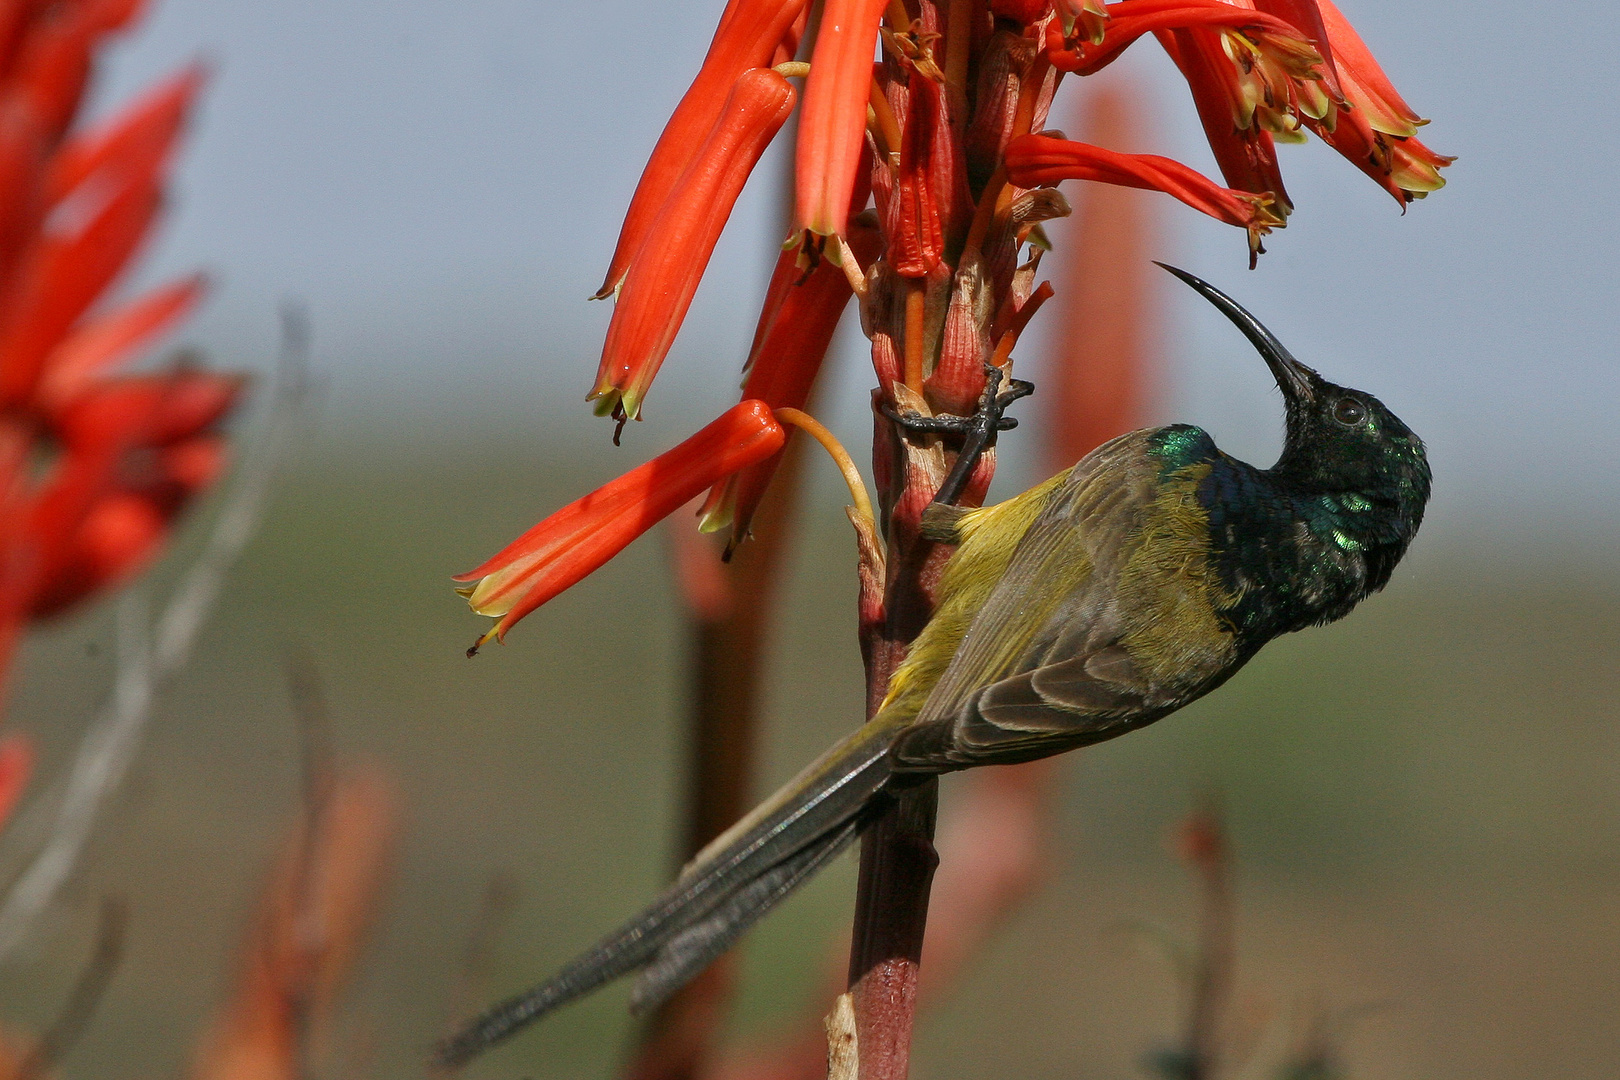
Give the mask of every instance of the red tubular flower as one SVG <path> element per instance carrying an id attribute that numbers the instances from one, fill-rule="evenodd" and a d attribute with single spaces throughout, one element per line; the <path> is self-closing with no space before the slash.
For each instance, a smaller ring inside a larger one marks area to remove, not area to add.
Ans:
<path id="1" fill-rule="evenodd" d="M 1293 206 L 1284 187 L 1271 134 L 1255 125 L 1240 128 L 1233 119 L 1239 103 L 1230 61 L 1222 50 L 1219 34 L 1197 29 L 1158 32 L 1157 36 L 1187 80 L 1202 125 L 1224 179 L 1230 187 L 1251 193 L 1272 195 L 1275 212 L 1286 219 Z"/>
<path id="2" fill-rule="evenodd" d="M 0 410 L 8 417 L 0 426 L 0 668 L 27 619 L 47 616 L 132 574 L 155 555 L 175 516 L 197 492 L 217 479 L 225 459 L 225 440 L 210 428 L 237 400 L 242 381 L 192 370 L 134 378 L 109 379 L 108 371 L 187 313 L 201 294 L 200 278 L 180 282 L 108 311 L 86 316 L 138 247 L 154 220 L 173 147 L 202 80 L 201 68 L 193 67 L 159 85 L 103 124 L 67 137 L 101 41 L 139 13 L 141 0 L 73 0 L 64 4 L 13 3 L 0 17 Z"/>
<path id="3" fill-rule="evenodd" d="M 766 403 L 746 399 L 678 446 L 552 514 L 478 568 L 453 580 L 477 583 L 461 591 L 476 613 L 500 617 L 496 625 L 479 639 L 472 652 L 492 638 L 499 640 L 523 617 L 596 570 L 658 521 L 731 473 L 775 454 L 782 446 L 786 436 Z"/>
<path id="4" fill-rule="evenodd" d="M 217 422 L 231 409 L 246 382 L 242 378 L 203 371 L 182 369 L 162 374 L 140 375 L 104 380 L 60 412 L 57 418 L 57 432 L 69 456 L 95 447 L 136 445 L 161 446 L 185 439 Z"/>
<path id="5" fill-rule="evenodd" d="M 194 307 L 205 287 L 206 281 L 199 275 L 158 289 L 114 311 L 81 324 L 48 355 L 37 398 L 47 411 L 54 411 L 88 387 L 95 378 L 174 325 Z"/>
<path id="6" fill-rule="evenodd" d="M 1154 155 L 1125 154 L 1082 143 L 1037 134 L 1015 138 L 1008 143 L 1006 158 L 1009 180 L 1017 186 L 1029 188 L 1048 185 L 1067 179 L 1079 179 L 1164 192 L 1218 220 L 1246 229 L 1252 251 L 1259 251 L 1260 238 L 1284 223 L 1269 197 L 1221 187 L 1178 161 Z"/>
<path id="7" fill-rule="evenodd" d="M 852 291 L 843 270 L 824 259 L 807 278 L 796 265 L 796 251 L 782 251 L 774 280 L 786 280 L 786 288 L 768 293 L 745 372 L 742 398 L 759 400 L 772 408 L 803 409 Z M 747 536 L 749 525 L 782 459 L 781 451 L 743 469 L 713 487 L 700 512 L 700 528 L 707 533 L 730 528 L 730 544 L 733 548 Z M 865 264 L 877 258 L 882 249 L 882 238 L 876 230 L 855 224 L 847 239 L 859 261 Z"/>
<path id="8" fill-rule="evenodd" d="M 605 298 L 617 291 L 668 196 L 676 187 L 699 146 L 721 116 L 732 88 L 745 71 L 777 62 L 776 53 L 790 39 L 795 51 L 807 9 L 807 0 L 731 0 L 697 76 L 670 117 L 646 165 L 626 215 L 605 280 L 594 298 Z"/>
<path id="9" fill-rule="evenodd" d="M 90 70 L 92 49 L 103 35 L 123 27 L 139 13 L 142 0 L 87 0 L 81 3 L 60 6 L 51 17 L 40 19 L 38 15 L 9 76 L 23 101 L 43 121 L 53 138 L 66 129 L 76 111 Z"/>
<path id="10" fill-rule="evenodd" d="M 1399 138 L 1411 137 L 1426 122 L 1403 100 L 1354 28 L 1330 0 L 1317 0 L 1324 27 L 1334 55 L 1347 100 L 1365 116 L 1373 130 Z"/>
<path id="11" fill-rule="evenodd" d="M 845 234 L 849 207 L 864 142 L 872 63 L 885 0 L 826 0 L 808 77 L 797 142 L 796 167 L 796 227 L 821 236 Z"/>
<path id="12" fill-rule="evenodd" d="M 1321 57 L 1321 76 L 1327 90 L 1337 102 L 1343 102 L 1345 97 L 1339 78 L 1331 41 L 1324 20 L 1324 14 L 1317 0 L 1252 0 L 1256 9 L 1280 18 L 1298 30 L 1315 48 Z"/>
<path id="13" fill-rule="evenodd" d="M 0 404 L 15 406 L 28 401 L 40 377 L 47 354 L 122 269 L 146 235 L 160 203 L 161 193 L 155 168 L 130 177 L 89 215 L 88 221 L 45 238 L 34 257 L 21 267 L 22 279 L 8 307 L 0 335 Z"/>
<path id="14" fill-rule="evenodd" d="M 1456 159 L 1435 153 L 1412 136 L 1425 122 L 1399 95 L 1357 33 L 1330 0 L 1319 0 L 1326 30 L 1340 59 L 1341 81 L 1351 108 L 1334 127 L 1313 121 L 1310 126 L 1322 139 L 1391 193 L 1403 205 L 1446 184 L 1439 171 Z"/>
<path id="15" fill-rule="evenodd" d="M 656 217 L 625 278 L 606 337 L 595 388 L 589 396 L 599 414 L 625 419 L 637 417 L 646 391 L 674 340 L 729 214 L 752 169 L 793 108 L 796 92 L 788 81 L 772 69 L 758 68 L 746 72 L 737 82 L 719 119 Z"/>
<path id="16" fill-rule="evenodd" d="M 240 378 L 197 371 L 102 380 L 78 396 L 57 415 L 57 430 L 64 446 L 61 461 L 34 499 L 25 541 L 32 550 L 28 610 L 33 619 L 52 616 L 93 593 L 125 581 L 144 567 L 159 550 L 174 520 L 196 494 L 210 486 L 224 469 L 225 440 L 210 429 L 234 406 L 244 383 Z"/>
<path id="17" fill-rule="evenodd" d="M 1408 199 L 1425 197 L 1428 193 L 1444 186 L 1446 182 L 1438 171 L 1456 161 L 1456 157 L 1438 154 L 1417 139 L 1395 140 L 1392 145 L 1393 159 L 1392 178 Z"/>
<path id="18" fill-rule="evenodd" d="M 1197 27 L 1239 30 L 1257 42 L 1307 41 L 1296 26 L 1279 14 L 1217 0 L 1124 0 L 1104 6 L 1103 33 L 1095 40 L 1079 35 L 1080 23 L 1067 37 L 1058 22 L 1049 23 L 1046 32 L 1047 55 L 1055 67 L 1085 75 L 1092 74 L 1106 66 L 1144 34 Z"/>

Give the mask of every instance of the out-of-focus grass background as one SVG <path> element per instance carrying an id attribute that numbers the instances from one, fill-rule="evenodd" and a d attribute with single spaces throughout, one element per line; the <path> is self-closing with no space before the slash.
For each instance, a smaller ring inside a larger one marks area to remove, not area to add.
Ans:
<path id="1" fill-rule="evenodd" d="M 1614 852 L 1620 583 L 1598 560 L 1421 545 L 1389 590 L 1344 623 L 1276 642 L 1224 691 L 1145 732 L 1075 755 L 1064 780 L 1059 871 L 919 1032 L 919 1076 L 1133 1076 L 1142 1052 L 1177 1030 L 1178 1004 L 1169 970 L 1122 927 L 1145 918 L 1190 936 L 1192 893 L 1165 846 L 1166 834 L 1200 792 L 1221 792 L 1239 853 L 1244 1008 L 1271 1008 L 1277 1025 L 1314 997 L 1331 1010 L 1381 1006 L 1354 1027 L 1345 1047 L 1356 1077 L 1610 1076 L 1620 1063 L 1613 1032 L 1620 982 L 1620 878 Z M 518 509 L 485 506 L 491 486 L 545 505 L 588 479 L 521 452 L 494 463 L 433 453 L 337 457 L 330 441 L 291 475 L 190 675 L 163 707 L 134 784 L 100 834 L 89 873 L 30 963 L 6 974 L 8 1014 L 37 1020 L 51 1010 L 68 961 L 85 949 L 95 896 L 124 891 L 134 902 L 132 952 L 71 1071 L 81 1076 L 172 1074 L 220 986 L 274 838 L 298 799 L 299 761 L 281 662 L 288 641 L 309 644 L 325 680 L 342 748 L 382 755 L 402 775 L 410 823 L 385 926 L 355 986 L 349 1031 L 376 1056 L 366 1075 L 416 1075 L 425 1043 L 443 1029 L 464 946 L 488 878 L 501 869 L 516 876 L 522 899 L 499 948 L 499 988 L 510 991 L 550 969 L 648 896 L 668 870 L 681 641 L 658 537 L 645 542 L 471 664 L 458 651 L 475 625 L 447 596 L 442 574 L 523 524 Z M 797 618 L 778 638 L 768 709 L 770 780 L 781 779 L 851 723 L 859 708 L 858 663 L 849 634 L 851 544 L 824 489 L 808 513 L 817 521 L 795 551 L 787 604 Z M 754 933 L 742 1029 L 791 1020 L 808 1007 L 853 886 L 846 862 Z M 105 619 L 94 618 L 34 641 L 14 714 L 44 741 L 48 776 L 94 703 L 109 667 Z M 563 1013 L 478 1066 L 477 1076 L 598 1077 L 611 1071 L 627 1021 L 619 987 Z"/>
<path id="2" fill-rule="evenodd" d="M 52 1012 L 89 940 L 97 898 L 114 891 L 132 898 L 131 951 L 68 1076 L 175 1076 L 223 987 L 265 863 L 299 796 L 298 747 L 282 668 L 289 648 L 308 646 L 322 674 L 342 749 L 383 757 L 402 779 L 409 819 L 395 890 L 345 1011 L 355 1076 L 418 1076 L 427 1043 L 445 1030 L 466 939 L 491 875 L 511 873 L 521 900 L 498 946 L 498 993 L 533 981 L 645 899 L 669 871 L 683 645 L 660 538 L 654 535 L 470 664 L 460 651 L 479 630 L 447 582 L 555 506 L 676 440 L 731 399 L 769 247 L 770 185 L 740 210 L 648 413 L 617 452 L 581 406 L 607 310 L 587 304 L 645 152 L 699 54 L 719 6 L 303 3 L 262 8 L 166 0 L 106 74 L 108 105 L 199 49 L 220 65 L 170 218 L 143 279 L 204 263 L 218 270 L 219 296 L 189 334 L 224 366 L 256 364 L 272 350 L 275 305 L 290 294 L 310 304 L 328 397 L 189 672 L 162 702 L 134 778 L 98 831 L 86 871 L 23 961 L 0 972 L 0 1016 L 37 1028 Z M 1523 71 L 1575 70 L 1593 99 L 1614 88 L 1614 26 L 1593 3 L 1533 16 L 1508 4 L 1345 5 L 1457 164 L 1451 186 L 1401 218 L 1369 182 L 1319 148 L 1284 160 L 1299 213 L 1254 275 L 1243 273 L 1241 238 L 1168 207 L 1162 253 L 1229 287 L 1329 376 L 1374 390 L 1431 440 L 1438 482 L 1430 523 L 1391 587 L 1345 622 L 1275 643 L 1219 694 L 1148 730 L 1074 757 L 1065 779 L 1058 870 L 918 1032 L 920 1077 L 1127 1077 L 1179 1024 L 1174 979 L 1124 926 L 1145 919 L 1189 933 L 1192 895 L 1164 837 L 1200 792 L 1220 792 L 1238 846 L 1242 1008 L 1282 1029 L 1311 1002 L 1346 1012 L 1377 1005 L 1343 1040 L 1353 1077 L 1469 1079 L 1620 1074 L 1620 726 L 1620 576 L 1613 553 L 1616 497 L 1613 114 L 1552 101 L 1515 81 Z M 797 543 L 770 675 L 767 784 L 784 777 L 857 719 L 860 697 L 852 624 L 852 546 L 827 477 L 817 475 Z M 1275 450 L 1276 396 L 1236 335 L 1181 296 L 1174 303 L 1157 418 L 1196 420 L 1246 457 Z M 842 863 L 751 936 L 741 1037 L 802 1020 L 849 902 L 853 873 Z M 29 642 L 8 717 L 39 736 L 43 791 L 107 689 L 111 616 L 99 609 Z M 475 1076 L 610 1076 L 627 1028 L 621 987 L 559 1015 L 477 1066 Z M 1161 60 L 1131 58 L 1168 122 L 1142 144 L 1208 167 L 1184 95 Z M 863 430 L 859 343 L 846 339 L 824 411 L 853 439 Z M 1034 478 L 1015 444 L 1000 492 Z"/>

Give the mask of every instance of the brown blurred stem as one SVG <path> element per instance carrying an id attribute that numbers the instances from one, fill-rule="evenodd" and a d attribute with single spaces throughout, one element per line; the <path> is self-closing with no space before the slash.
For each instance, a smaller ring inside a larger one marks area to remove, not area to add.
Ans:
<path id="1" fill-rule="evenodd" d="M 689 535 L 675 542 L 692 546 L 677 553 L 690 618 L 687 761 L 679 861 L 683 864 L 750 809 L 756 757 L 758 698 L 772 603 L 798 497 L 804 439 L 793 440 L 752 522 L 753 540 L 737 547 L 729 563 L 721 564 L 717 552 Z M 649 1019 L 625 1075 L 632 1080 L 684 1080 L 700 1075 L 711 1053 L 733 988 L 733 959 L 727 955 L 667 1000 Z M 675 528 L 690 530 L 690 521 L 680 521 Z"/>
<path id="2" fill-rule="evenodd" d="M 1059 312 L 1063 323 L 1054 362 L 1044 374 L 1038 401 L 1044 403 L 1050 472 L 1069 467 L 1096 446 L 1145 423 L 1145 405 L 1157 372 L 1158 281 L 1149 277 L 1150 255 L 1157 245 L 1156 206 L 1148 192 L 1094 183 L 1074 192 L 1074 215 L 1057 252 L 1062 264 Z M 1150 127 L 1139 88 L 1129 83 L 1088 90 L 1075 124 L 1082 142 L 1131 151 Z"/>
<path id="3" fill-rule="evenodd" d="M 1204 806 L 1193 812 L 1181 827 L 1182 856 L 1197 876 L 1200 888 L 1200 921 L 1197 952 L 1192 978 L 1184 1051 L 1187 1080 L 1213 1080 L 1220 1069 L 1224 1015 L 1232 990 L 1235 961 L 1235 920 L 1230 868 L 1230 852 L 1221 815 L 1213 800 L 1207 800 Z"/>
<path id="4" fill-rule="evenodd" d="M 12 1080 L 34 1080 L 47 1074 L 75 1044 L 93 1016 L 122 958 L 128 921 L 128 905 L 121 897 L 109 897 L 103 900 L 95 948 L 58 1016 L 18 1066 Z"/>

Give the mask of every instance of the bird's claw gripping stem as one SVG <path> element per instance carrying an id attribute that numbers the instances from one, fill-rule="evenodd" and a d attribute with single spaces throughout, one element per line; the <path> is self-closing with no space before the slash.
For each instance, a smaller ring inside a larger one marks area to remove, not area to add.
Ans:
<path id="1" fill-rule="evenodd" d="M 935 495 L 933 504 L 950 505 L 956 502 L 984 451 L 995 445 L 997 433 L 1017 427 L 1018 420 L 1004 415 L 1006 408 L 1013 402 L 1034 392 L 1033 383 L 1008 377 L 1003 369 L 990 362 L 985 362 L 986 384 L 975 413 L 970 416 L 941 415 L 929 417 L 916 414 L 902 415 L 885 405 L 881 412 L 904 430 L 929 434 L 960 434 L 964 440 L 956 461 Z"/>

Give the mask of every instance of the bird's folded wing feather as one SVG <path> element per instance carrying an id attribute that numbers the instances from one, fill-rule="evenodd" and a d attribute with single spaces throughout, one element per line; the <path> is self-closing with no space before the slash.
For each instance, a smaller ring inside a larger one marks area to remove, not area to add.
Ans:
<path id="1" fill-rule="evenodd" d="M 1005 571 L 974 620 L 914 724 L 891 753 L 899 768 L 933 769 L 1025 760 L 1078 744 L 1120 719 L 1150 707 L 1151 692 L 1118 641 L 1121 630 L 1117 575 L 1138 542 L 1158 494 L 1159 462 L 1147 452 L 1151 431 L 1142 430 L 1111 440 L 1081 461 L 1026 531 Z"/>

